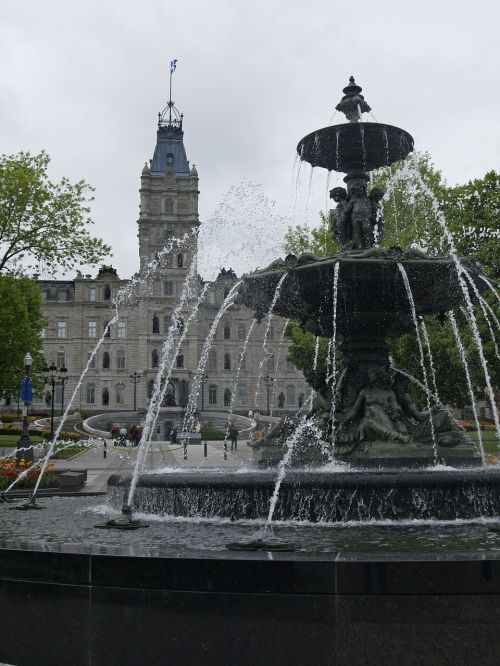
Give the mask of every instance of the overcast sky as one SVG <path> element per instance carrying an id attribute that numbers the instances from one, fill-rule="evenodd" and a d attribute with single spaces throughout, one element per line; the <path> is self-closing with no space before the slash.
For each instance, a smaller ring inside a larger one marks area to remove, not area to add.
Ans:
<path id="1" fill-rule="evenodd" d="M 465 182 L 499 166 L 499 83 L 498 79 L 500 4 L 493 0 L 421 0 L 414 2 L 379 0 L 350 2 L 333 0 L 147 0 L 143 2 L 91 0 L 2 0 L 0 7 L 0 115 L 1 153 L 47 150 L 52 159 L 51 178 L 85 179 L 96 188 L 92 212 L 96 233 L 114 247 L 112 262 L 122 278 L 129 277 L 138 267 L 137 227 L 139 178 L 143 164 L 153 156 L 157 115 L 168 99 L 169 61 L 178 58 L 173 97 L 184 118 L 185 144 L 189 160 L 197 165 L 200 177 L 200 211 L 203 251 L 214 265 L 225 263 L 239 271 L 267 263 L 278 253 L 287 222 L 316 224 L 318 211 L 326 206 L 326 171 L 295 165 L 295 146 L 303 135 L 329 124 L 350 74 L 355 76 L 377 120 L 400 126 L 414 135 L 416 149 L 428 151 L 450 185 Z"/>

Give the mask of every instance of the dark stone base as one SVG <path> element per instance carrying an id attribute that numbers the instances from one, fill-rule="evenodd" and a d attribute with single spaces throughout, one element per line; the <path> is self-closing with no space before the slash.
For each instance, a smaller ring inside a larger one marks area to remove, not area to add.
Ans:
<path id="1" fill-rule="evenodd" d="M 115 551 L 106 555 L 83 552 L 50 552 L 51 543 L 25 550 L 5 545 L 0 550 L 0 605 L 4 611 L 0 625 L 0 661 L 18 666 L 51 666 L 55 663 L 76 666 L 119 666 L 172 663 L 181 666 L 235 664 L 247 666 L 262 664 L 297 666 L 419 665 L 496 666 L 500 649 L 500 561 L 493 556 L 472 554 L 454 559 L 442 555 L 425 559 L 407 557 L 404 561 L 337 556 L 309 558 L 295 554 L 232 554 L 189 553 L 184 557 L 148 557 Z M 21 634 L 20 627 L 30 628 Z"/>
<path id="2" fill-rule="evenodd" d="M 274 515 L 275 520 L 295 520 L 317 522 L 393 519 L 468 519 L 478 517 L 494 517 L 500 514 L 500 468 L 486 468 L 443 471 L 401 469 L 395 470 L 370 470 L 369 474 L 358 471 L 337 472 L 315 471 L 289 471 L 281 485 Z M 148 474 L 140 477 L 134 500 L 134 509 L 149 513 L 189 517 L 228 517 L 232 519 L 266 519 L 276 480 L 276 473 L 270 471 L 239 473 L 210 473 L 205 470 L 200 472 L 173 474 Z M 108 484 L 116 506 L 121 507 L 131 478 L 116 475 L 109 478 Z"/>

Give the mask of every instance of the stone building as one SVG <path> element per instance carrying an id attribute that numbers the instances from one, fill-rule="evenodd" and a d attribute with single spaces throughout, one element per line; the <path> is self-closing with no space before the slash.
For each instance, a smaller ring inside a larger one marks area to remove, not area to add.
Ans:
<path id="1" fill-rule="evenodd" d="M 44 280 L 39 283 L 44 298 L 43 314 L 48 324 L 43 332 L 45 355 L 48 363 L 67 368 L 69 381 L 64 390 L 66 403 L 89 362 L 89 367 L 71 407 L 87 413 L 132 410 L 135 398 L 138 409 L 146 409 L 161 358 L 162 348 L 197 248 L 198 214 L 198 173 L 195 166 L 190 167 L 184 145 L 183 120 L 170 102 L 159 118 L 154 156 L 142 169 L 138 226 L 140 269 L 130 280 L 120 279 L 113 268 L 103 266 L 96 277 L 80 274 L 72 281 Z M 221 317 L 206 364 L 198 397 L 198 410 L 226 411 L 234 399 L 234 411 L 267 410 L 268 404 L 274 412 L 295 411 L 303 404 L 309 391 L 302 375 L 286 360 L 288 343 L 283 337 L 284 321 L 276 316 L 272 319 L 265 352 L 263 348 L 266 322 L 255 323 L 244 356 L 241 351 L 253 321 L 253 312 L 234 305 Z M 185 406 L 210 328 L 225 298 L 238 279 L 235 272 L 223 269 L 215 282 L 209 285 L 197 314 L 189 324 L 182 347 L 176 357 L 165 400 L 168 405 Z M 55 399 L 56 411 L 62 411 L 62 386 L 57 386 Z M 198 278 L 194 298 L 200 294 L 205 284 Z M 141 375 L 135 387 L 131 378 L 133 372 Z M 48 398 L 46 394 L 34 407 L 43 407 Z M 94 356 L 94 350 L 103 333 L 107 333 Z M 237 386 L 235 382 L 238 364 L 240 368 Z M 118 308 L 113 304 L 120 293 Z"/>

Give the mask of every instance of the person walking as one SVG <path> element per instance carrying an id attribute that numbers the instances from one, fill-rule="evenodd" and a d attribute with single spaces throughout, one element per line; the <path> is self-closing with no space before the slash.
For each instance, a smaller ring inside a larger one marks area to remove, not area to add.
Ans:
<path id="1" fill-rule="evenodd" d="M 230 422 L 228 430 L 229 435 L 231 442 L 231 451 L 236 451 L 237 449 L 238 431 L 235 426 L 234 423 Z"/>

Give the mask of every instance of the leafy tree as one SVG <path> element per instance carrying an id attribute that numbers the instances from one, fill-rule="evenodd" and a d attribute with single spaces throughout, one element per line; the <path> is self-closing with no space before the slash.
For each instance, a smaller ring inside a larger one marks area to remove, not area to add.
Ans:
<path id="1" fill-rule="evenodd" d="M 102 240 L 92 237 L 86 227 L 92 223 L 89 214 L 92 189 L 84 180 L 72 184 L 65 177 L 58 183 L 52 183 L 48 177 L 47 170 L 50 159 L 44 151 L 36 156 L 24 151 L 12 156 L 3 155 L 0 159 L 0 273 L 19 273 L 23 270 L 33 270 L 41 266 L 52 275 L 59 269 L 68 270 L 79 264 L 98 264 L 111 250 Z M 29 260 L 35 265 L 26 265 Z"/>
<path id="2" fill-rule="evenodd" d="M 320 225 L 316 228 L 311 228 L 305 225 L 297 225 L 295 228 L 289 227 L 285 235 L 284 248 L 286 252 L 298 256 L 303 253 L 310 252 L 319 256 L 324 256 L 338 252 L 339 249 L 330 232 L 327 218 L 323 212 L 320 212 Z"/>
<path id="3" fill-rule="evenodd" d="M 24 371 L 24 356 L 28 351 L 33 358 L 33 373 L 36 379 L 36 371 L 41 369 L 44 364 L 40 334 L 43 324 L 41 313 L 41 293 L 36 281 L 28 278 L 19 278 L 8 275 L 0 275 L 0 329 L 3 333 L 0 337 L 0 357 L 2 361 L 0 365 L 0 395 L 6 395 L 17 396 Z"/>
<path id="4" fill-rule="evenodd" d="M 444 213 L 459 255 L 479 260 L 490 277 L 497 278 L 499 274 L 500 250 L 500 235 L 499 224 L 500 198 L 499 175 L 494 172 L 487 173 L 485 177 L 462 186 L 447 188 L 440 172 L 434 167 L 428 154 L 415 153 L 401 163 L 372 172 L 372 185 L 387 191 L 384 204 L 385 235 L 380 245 L 387 247 L 397 245 L 401 247 L 417 246 L 432 254 L 449 252 L 449 246 L 438 217 Z M 470 404 L 463 364 L 449 322 L 439 322 L 434 316 L 426 316 L 425 321 L 430 341 L 440 401 L 460 407 Z M 285 250 L 297 254 L 308 251 L 322 256 L 334 252 L 324 239 L 324 235 L 329 233 L 325 217 L 321 213 L 320 226 L 316 229 L 298 227 L 288 230 L 285 240 Z M 296 323 L 287 327 L 287 334 L 293 341 L 287 358 L 300 369 L 306 372 L 312 369 L 315 343 L 314 335 L 304 332 Z M 391 341 L 395 365 L 422 379 L 422 373 L 416 333 L 412 332 Z M 490 329 L 481 308 L 477 307 L 475 312 L 493 385 L 500 386 L 500 367 L 497 350 L 500 345 L 499 333 L 494 321 L 489 315 L 496 341 L 492 340 Z M 476 345 L 463 313 L 456 314 L 472 377 L 476 397 L 482 397 L 485 385 L 482 367 Z M 326 367 L 326 344 L 321 340 L 318 368 L 324 371 Z M 490 290 L 483 295 L 490 307 L 498 312 L 498 301 Z M 427 358 L 428 378 L 432 378 Z M 420 404 L 425 404 L 421 393 Z"/>

